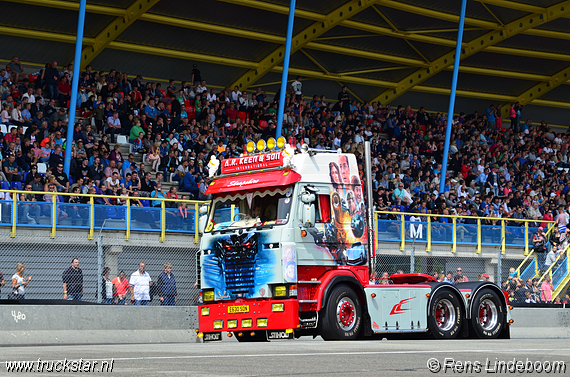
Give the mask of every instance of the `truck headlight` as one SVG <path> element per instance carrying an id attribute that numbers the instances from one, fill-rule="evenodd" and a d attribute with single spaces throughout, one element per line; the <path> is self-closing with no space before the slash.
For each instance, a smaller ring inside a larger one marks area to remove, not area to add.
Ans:
<path id="1" fill-rule="evenodd" d="M 214 329 L 222 329 L 223 327 L 223 320 L 215 320 L 214 323 Z"/>
<path id="2" fill-rule="evenodd" d="M 257 326 L 260 327 L 267 327 L 268 325 L 268 320 L 266 319 L 261 318 L 257 319 Z"/>
<path id="3" fill-rule="evenodd" d="M 236 320 L 229 320 L 228 319 L 227 324 L 228 329 L 238 328 L 237 327 L 238 321 Z"/>
<path id="4" fill-rule="evenodd" d="M 206 290 L 208 291 L 203 291 L 203 296 L 204 302 L 209 301 L 214 301 L 215 299 L 214 291 L 212 290 Z"/>
<path id="5" fill-rule="evenodd" d="M 242 322 L 242 327 L 244 328 L 248 328 L 252 327 L 252 323 L 253 323 L 252 319 L 243 319 Z"/>
<path id="6" fill-rule="evenodd" d="M 283 312 L 284 310 L 284 303 L 275 303 L 273 304 L 272 305 L 272 311 L 275 312 Z"/>
<path id="7" fill-rule="evenodd" d="M 287 294 L 287 287 L 285 286 L 276 286 L 274 289 L 274 293 L 275 297 L 285 297 Z"/>
<path id="8" fill-rule="evenodd" d="M 205 307 L 201 308 L 201 315 L 204 316 L 209 316 L 209 307 Z"/>

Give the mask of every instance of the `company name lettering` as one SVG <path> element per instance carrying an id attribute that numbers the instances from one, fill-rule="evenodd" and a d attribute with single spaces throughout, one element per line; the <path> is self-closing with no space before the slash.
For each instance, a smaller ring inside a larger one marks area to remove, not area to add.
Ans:
<path id="1" fill-rule="evenodd" d="M 272 153 L 255 155 L 229 159 L 224 160 L 222 165 L 223 173 L 227 173 L 241 171 L 245 171 L 249 170 L 280 166 L 282 163 L 282 152 L 274 152 Z"/>

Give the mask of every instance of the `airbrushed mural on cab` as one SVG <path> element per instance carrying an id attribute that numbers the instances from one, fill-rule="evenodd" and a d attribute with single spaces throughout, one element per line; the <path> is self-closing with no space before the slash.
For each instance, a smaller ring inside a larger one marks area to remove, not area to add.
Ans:
<path id="1" fill-rule="evenodd" d="M 313 237 L 315 244 L 328 252 L 337 265 L 365 265 L 368 261 L 366 245 L 367 241 L 365 206 L 362 186 L 358 174 L 352 174 L 351 165 L 346 155 L 340 155 L 338 162 L 329 162 L 329 173 L 331 181 L 330 198 L 330 221 L 325 223 L 324 230 L 313 228 L 307 230 Z"/>
<path id="2" fill-rule="evenodd" d="M 249 232 L 249 233 L 220 235 L 212 237 L 211 243 L 204 253 L 203 270 L 203 278 L 206 286 L 214 288 L 216 299 L 222 299 L 249 298 L 263 296 L 262 293 L 267 292 L 266 285 L 273 280 L 276 263 L 275 251 L 264 247 L 264 233 Z"/>

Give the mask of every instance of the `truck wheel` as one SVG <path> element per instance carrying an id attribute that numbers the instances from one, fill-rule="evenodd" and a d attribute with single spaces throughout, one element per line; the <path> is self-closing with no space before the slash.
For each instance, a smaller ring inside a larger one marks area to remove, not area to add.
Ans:
<path id="1" fill-rule="evenodd" d="M 457 337 L 460 331 L 462 323 L 462 312 L 460 302 L 455 293 L 447 289 L 443 289 L 436 292 L 430 303 L 430 314 L 428 318 L 428 326 L 431 333 L 436 339 L 453 339 Z"/>
<path id="2" fill-rule="evenodd" d="M 322 318 L 320 335 L 326 340 L 353 340 L 357 338 L 362 326 L 362 311 L 360 301 L 357 294 L 349 287 L 345 285 L 339 285 L 333 289 L 328 298 L 326 303 L 325 312 Z"/>
<path id="3" fill-rule="evenodd" d="M 494 291 L 488 289 L 484 289 L 478 293 L 471 303 L 471 320 L 474 331 L 479 338 L 489 339 L 493 339 L 498 337 L 502 331 L 505 325 L 504 307 L 499 297 Z"/>

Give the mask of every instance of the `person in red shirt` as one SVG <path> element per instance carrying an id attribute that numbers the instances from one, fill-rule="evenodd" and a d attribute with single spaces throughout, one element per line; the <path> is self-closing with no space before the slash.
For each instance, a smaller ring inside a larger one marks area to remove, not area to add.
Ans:
<path id="1" fill-rule="evenodd" d="M 59 101 L 60 107 L 67 107 L 67 102 L 70 98 L 71 86 L 70 87 L 68 76 L 67 78 L 67 75 L 62 77 L 62 78 L 58 84 L 59 96 Z"/>
<path id="2" fill-rule="evenodd" d="M 112 280 L 112 282 L 116 288 L 117 301 L 117 305 L 125 305 L 125 299 L 129 286 L 129 282 L 124 271 L 119 272 L 119 276 Z"/>
<path id="3" fill-rule="evenodd" d="M 232 101 L 230 104 L 230 106 L 227 110 L 226 108 L 226 115 L 227 115 L 230 122 L 233 122 L 238 116 L 239 111 L 235 109 L 235 105 Z"/>

